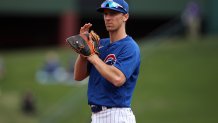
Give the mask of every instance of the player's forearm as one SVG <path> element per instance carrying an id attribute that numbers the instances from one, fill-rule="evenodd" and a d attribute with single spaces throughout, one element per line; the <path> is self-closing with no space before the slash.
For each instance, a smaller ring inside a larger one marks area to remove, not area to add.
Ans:
<path id="1" fill-rule="evenodd" d="M 84 79 L 88 76 L 87 63 L 88 63 L 87 60 L 79 55 L 77 58 L 76 63 L 75 61 L 74 72 L 74 79 L 78 81 L 80 81 Z"/>
<path id="2" fill-rule="evenodd" d="M 125 83 L 126 79 L 124 75 L 120 70 L 113 66 L 105 64 L 97 55 L 92 55 L 94 56 L 88 57 L 88 59 L 95 67 L 102 76 L 107 80 L 113 84 L 113 85 L 118 87 L 123 85 Z"/>

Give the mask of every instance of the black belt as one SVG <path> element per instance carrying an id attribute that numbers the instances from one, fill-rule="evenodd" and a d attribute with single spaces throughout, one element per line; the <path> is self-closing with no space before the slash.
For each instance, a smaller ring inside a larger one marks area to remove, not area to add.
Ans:
<path id="1" fill-rule="evenodd" d="M 91 110 L 94 114 L 95 113 L 108 109 L 112 108 L 113 107 L 103 106 L 95 105 L 91 105 Z"/>

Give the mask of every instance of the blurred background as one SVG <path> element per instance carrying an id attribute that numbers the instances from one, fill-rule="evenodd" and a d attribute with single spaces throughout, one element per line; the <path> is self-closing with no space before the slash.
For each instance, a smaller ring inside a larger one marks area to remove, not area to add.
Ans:
<path id="1" fill-rule="evenodd" d="M 65 39 L 72 35 L 78 34 L 81 26 L 89 22 L 93 24 L 92 29 L 99 34 L 102 39 L 108 36 L 104 26 L 103 16 L 95 11 L 104 0 L 1 0 L 0 3 L 0 123 L 90 123 L 91 119 L 91 113 L 87 101 L 86 91 L 87 89 L 87 79 L 81 82 L 74 81 L 72 77 L 73 71 L 73 65 L 77 55 L 66 44 Z M 218 0 L 125 0 L 129 3 L 130 9 L 130 17 L 127 23 L 127 33 L 133 37 L 139 45 L 141 50 L 141 67 L 139 77 L 132 101 L 132 108 L 136 116 L 137 123 L 218 123 L 218 99 L 217 95 L 218 79 L 218 16 L 217 12 Z"/>

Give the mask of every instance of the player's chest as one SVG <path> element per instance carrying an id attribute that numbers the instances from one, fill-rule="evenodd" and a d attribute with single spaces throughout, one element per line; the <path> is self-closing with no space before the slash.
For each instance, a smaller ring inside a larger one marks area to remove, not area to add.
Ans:
<path id="1" fill-rule="evenodd" d="M 109 65 L 113 65 L 117 60 L 117 56 L 118 56 L 120 52 L 120 48 L 118 47 L 112 46 L 108 46 L 110 47 L 105 47 L 100 49 L 100 57 L 102 60 L 103 61 L 107 64 Z"/>

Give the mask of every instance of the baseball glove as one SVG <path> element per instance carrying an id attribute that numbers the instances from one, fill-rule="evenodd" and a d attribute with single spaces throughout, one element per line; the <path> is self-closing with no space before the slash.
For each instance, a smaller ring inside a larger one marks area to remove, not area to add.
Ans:
<path id="1" fill-rule="evenodd" d="M 90 33 L 82 34 L 75 35 L 70 37 L 66 39 L 67 42 L 74 51 L 84 56 L 85 57 L 91 56 L 91 55 L 95 54 L 99 54 L 98 49 L 99 51 L 99 43 L 100 37 L 92 30 Z M 88 38 L 92 37 L 91 38 L 91 39 Z"/>

